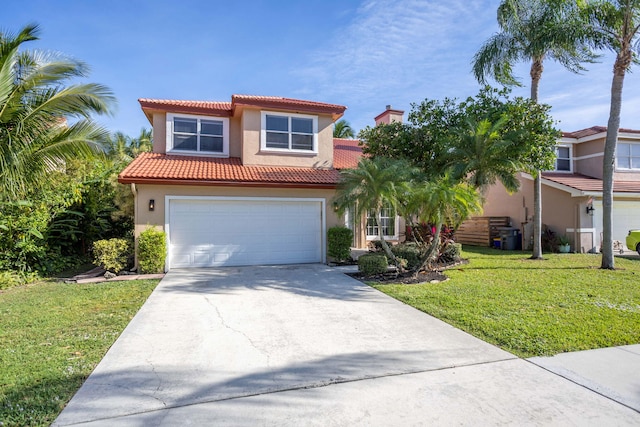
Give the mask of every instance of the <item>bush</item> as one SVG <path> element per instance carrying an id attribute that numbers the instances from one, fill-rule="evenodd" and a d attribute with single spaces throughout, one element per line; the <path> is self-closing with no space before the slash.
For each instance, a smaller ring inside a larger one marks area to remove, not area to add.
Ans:
<path id="1" fill-rule="evenodd" d="M 162 273 L 164 269 L 166 254 L 166 241 L 165 232 L 151 227 L 145 230 L 140 234 L 138 242 L 138 260 L 139 268 L 141 273 Z"/>
<path id="2" fill-rule="evenodd" d="M 105 270 L 110 271 L 114 273 L 118 273 L 126 268 L 129 259 L 131 255 L 131 244 L 125 239 L 114 238 L 112 239 L 94 241 L 93 248 L 94 262 L 98 265 L 102 266 Z"/>
<path id="3" fill-rule="evenodd" d="M 407 261 L 406 268 L 412 270 L 420 266 L 421 260 L 423 254 L 421 249 L 414 243 L 402 243 L 397 245 L 391 246 L 391 251 L 398 259 L 399 257 Z"/>
<path id="4" fill-rule="evenodd" d="M 349 260 L 351 255 L 350 249 L 353 239 L 353 231 L 346 227 L 336 226 L 328 229 L 328 239 L 327 243 L 328 249 L 328 255 L 338 261 Z"/>
<path id="5" fill-rule="evenodd" d="M 387 271 L 388 263 L 387 258 L 381 254 L 370 253 L 362 255 L 358 259 L 358 270 L 366 276 L 370 276 L 383 273 Z"/>
<path id="6" fill-rule="evenodd" d="M 36 280 L 40 277 L 35 273 L 29 273 L 10 271 L 0 271 L 0 290 L 7 289 L 12 287 L 19 286 Z"/>
<path id="7" fill-rule="evenodd" d="M 438 261 L 444 263 L 458 262 L 461 258 L 462 244 L 458 243 L 449 243 L 443 247 L 439 256 Z"/>

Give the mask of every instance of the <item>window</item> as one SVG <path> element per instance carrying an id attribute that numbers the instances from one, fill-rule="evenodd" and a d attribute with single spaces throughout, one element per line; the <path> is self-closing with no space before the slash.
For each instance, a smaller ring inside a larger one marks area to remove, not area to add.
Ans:
<path id="1" fill-rule="evenodd" d="M 618 143 L 616 150 L 616 163 L 617 169 L 628 170 L 640 170 L 640 144 L 628 143 Z"/>
<path id="2" fill-rule="evenodd" d="M 187 115 L 177 115 L 168 113 L 167 116 L 167 152 L 182 152 L 191 154 L 195 153 L 228 156 L 228 118 L 206 117 Z"/>
<path id="3" fill-rule="evenodd" d="M 317 152 L 317 117 L 313 116 L 297 115 L 285 115 L 272 113 L 262 112 L 262 122 L 261 149 L 274 150 L 305 152 Z"/>
<path id="4" fill-rule="evenodd" d="M 381 225 L 383 234 L 385 238 L 396 238 L 396 216 L 394 210 L 390 205 L 385 205 L 381 211 Z M 376 215 L 375 210 L 369 210 L 367 214 L 366 230 L 367 238 L 371 240 L 379 237 L 378 226 L 375 215 Z"/>
<path id="5" fill-rule="evenodd" d="M 571 171 L 571 150 L 569 146 L 557 146 L 556 149 L 556 155 L 557 155 L 555 167 L 555 171 Z"/>

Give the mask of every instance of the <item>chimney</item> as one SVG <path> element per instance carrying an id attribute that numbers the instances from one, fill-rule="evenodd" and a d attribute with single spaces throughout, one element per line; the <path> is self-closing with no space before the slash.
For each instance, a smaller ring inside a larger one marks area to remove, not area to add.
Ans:
<path id="1" fill-rule="evenodd" d="M 389 124 L 393 122 L 403 122 L 403 117 L 404 111 L 402 110 L 393 109 L 391 105 L 387 105 L 385 111 L 375 117 L 376 126 L 380 124 Z"/>

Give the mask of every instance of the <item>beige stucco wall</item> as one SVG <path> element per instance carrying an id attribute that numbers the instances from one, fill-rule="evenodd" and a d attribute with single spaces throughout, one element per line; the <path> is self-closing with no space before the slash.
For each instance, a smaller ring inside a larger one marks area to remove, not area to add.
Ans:
<path id="1" fill-rule="evenodd" d="M 153 113 L 152 119 L 153 123 L 153 152 L 158 153 L 166 153 L 166 113 L 163 112 Z"/>
<path id="2" fill-rule="evenodd" d="M 242 115 L 242 160 L 244 165 L 286 166 L 299 167 L 329 168 L 333 167 L 333 131 L 332 127 L 333 121 L 330 115 L 318 115 L 318 153 L 290 153 L 279 151 L 260 150 L 261 116 L 261 110 L 244 108 Z"/>
<path id="3" fill-rule="evenodd" d="M 591 234 L 581 232 L 577 235 L 567 234 L 566 229 L 581 229 L 593 227 L 593 218 L 586 213 L 588 197 L 572 197 L 569 193 L 543 184 L 542 189 L 542 223 L 547 226 L 558 235 L 566 234 L 572 241 L 572 250 L 587 251 L 593 247 L 593 240 Z M 524 231 L 532 231 L 532 223 L 534 211 L 533 196 L 533 180 L 520 176 L 521 186 L 519 192 L 509 195 L 503 185 L 498 183 L 490 187 L 485 193 L 485 199 L 483 216 L 509 216 L 513 227 L 520 228 L 524 235 L 526 245 L 530 239 Z M 575 238 L 577 245 L 573 243 Z"/>

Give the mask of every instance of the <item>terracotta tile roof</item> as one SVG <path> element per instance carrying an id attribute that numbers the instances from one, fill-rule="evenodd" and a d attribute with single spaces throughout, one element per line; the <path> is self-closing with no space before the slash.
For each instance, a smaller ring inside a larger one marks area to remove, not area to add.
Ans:
<path id="1" fill-rule="evenodd" d="M 350 139 L 333 138 L 334 150 L 334 157 L 333 162 L 334 168 L 339 169 L 356 168 L 360 159 L 362 156 L 362 148 L 359 144 L 360 140 Z"/>
<path id="2" fill-rule="evenodd" d="M 333 115 L 335 120 L 341 116 L 347 108 L 341 105 L 302 100 L 282 97 L 268 96 L 240 95 L 232 95 L 232 104 L 234 108 L 241 105 L 253 106 L 267 108 L 282 108 L 290 110 L 294 109 L 299 111 L 303 111 L 319 113 L 329 113 Z"/>
<path id="3" fill-rule="evenodd" d="M 210 114 L 220 116 L 230 116 L 232 111 L 232 104 L 228 102 L 196 101 L 182 100 L 146 99 L 142 98 L 138 100 L 143 110 L 153 110 L 168 111 L 182 113 L 199 113 Z"/>
<path id="4" fill-rule="evenodd" d="M 151 111 L 167 111 L 181 113 L 195 113 L 210 114 L 220 116 L 232 116 L 237 107 L 250 106 L 262 108 L 270 108 L 311 113 L 320 113 L 331 114 L 334 121 L 341 117 L 346 109 L 346 107 L 341 105 L 294 99 L 290 98 L 267 96 L 239 95 L 232 95 L 232 102 L 203 101 L 152 99 L 142 98 L 138 100 L 144 112 Z"/>
<path id="5" fill-rule="evenodd" d="M 579 174 L 556 173 L 550 172 L 545 172 L 541 175 L 544 179 L 573 188 L 579 191 L 590 192 L 602 192 L 603 187 L 601 179 L 594 178 Z M 640 181 L 614 181 L 614 192 L 619 193 L 640 193 Z"/>
<path id="6" fill-rule="evenodd" d="M 575 138 L 577 139 L 595 135 L 601 133 L 606 133 L 608 127 L 598 126 L 593 126 L 593 127 L 571 132 L 562 132 L 563 137 L 571 138 Z M 621 133 L 633 133 L 640 134 L 640 130 L 620 128 L 619 131 Z"/>
<path id="7" fill-rule="evenodd" d="M 284 187 L 309 186 L 326 187 L 333 188 L 338 184 L 339 174 L 337 170 L 267 166 L 243 166 L 239 158 L 218 158 L 194 156 L 170 155 L 158 153 L 142 153 L 126 168 L 120 173 L 118 180 L 122 183 L 151 183 L 205 185 L 250 185 L 259 186 L 272 185 Z"/>

